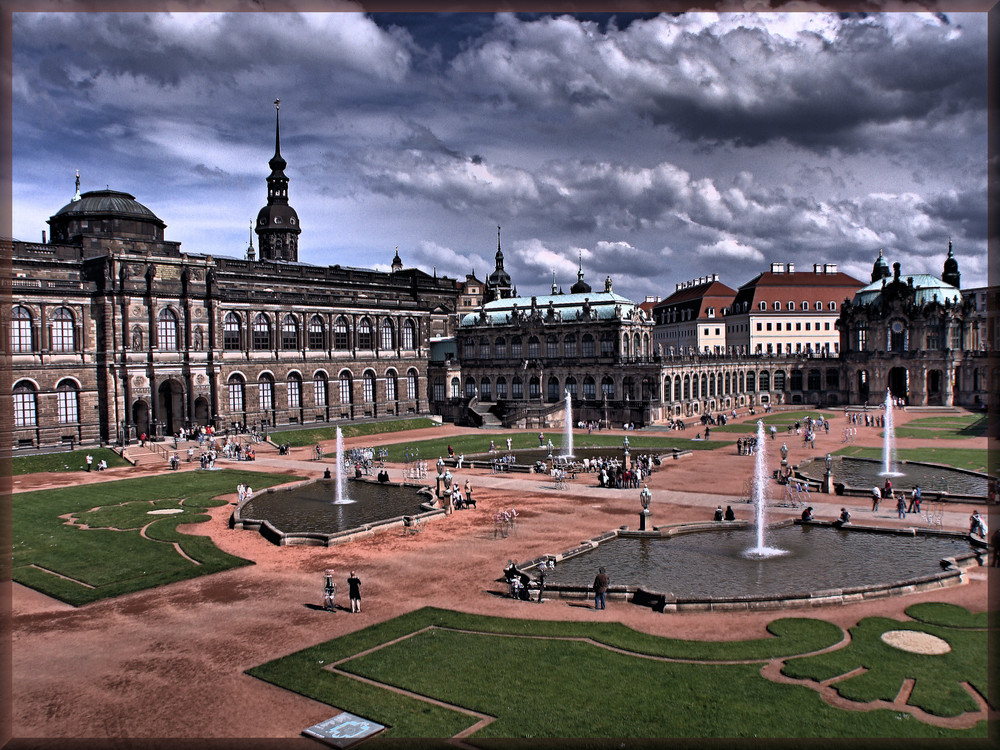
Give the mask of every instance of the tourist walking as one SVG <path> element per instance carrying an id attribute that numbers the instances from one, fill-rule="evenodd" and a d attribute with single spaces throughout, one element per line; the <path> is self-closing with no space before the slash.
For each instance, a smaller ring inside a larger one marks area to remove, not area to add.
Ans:
<path id="1" fill-rule="evenodd" d="M 360 594 L 361 581 L 356 575 L 355 571 L 351 571 L 350 575 L 347 581 L 349 588 L 349 596 L 352 613 L 361 613 L 361 592 Z"/>
<path id="2" fill-rule="evenodd" d="M 906 515 L 906 503 L 905 494 L 901 491 L 897 493 L 897 510 L 899 519 L 905 519 Z"/>
<path id="3" fill-rule="evenodd" d="M 333 571 L 330 569 L 326 569 L 324 577 L 323 602 L 323 609 L 330 611 L 335 611 L 334 599 L 336 592 L 336 584 L 334 580 Z"/>
<path id="4" fill-rule="evenodd" d="M 920 513 L 921 493 L 919 484 L 916 484 L 911 493 L 911 498 L 908 510 L 907 512 L 914 513 L 912 512 Z"/>
<path id="5" fill-rule="evenodd" d="M 872 512 L 877 512 L 879 507 L 880 501 L 882 497 L 882 493 L 878 486 L 873 486 L 871 491 L 873 504 L 872 508 Z"/>
<path id="6" fill-rule="evenodd" d="M 594 581 L 593 586 L 595 593 L 595 610 L 602 609 L 606 609 L 606 593 L 608 589 L 610 580 L 604 567 L 599 567 L 599 571 Z"/>

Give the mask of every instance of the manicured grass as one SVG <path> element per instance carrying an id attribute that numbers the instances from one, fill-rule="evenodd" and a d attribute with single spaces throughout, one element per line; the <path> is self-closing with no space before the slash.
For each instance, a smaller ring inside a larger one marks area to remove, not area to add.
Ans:
<path id="1" fill-rule="evenodd" d="M 208 472 L 194 471 L 13 495 L 13 580 L 76 606 L 98 600 L 252 563 L 219 551 L 208 537 L 181 533 L 176 526 L 208 520 L 203 510 L 223 504 L 217 496 L 234 492 L 238 483 L 245 483 L 258 489 L 299 479 L 295 477 L 254 472 L 225 470 Z M 149 510 L 177 508 L 184 512 L 172 515 L 149 515 Z M 65 514 L 90 528 L 67 525 Z M 175 550 L 175 542 L 197 565 Z M 149 539 L 140 535 L 142 527 Z"/>
<path id="2" fill-rule="evenodd" d="M 810 652 L 839 643 L 843 634 L 837 626 L 821 620 L 798 618 L 778 619 L 768 627 L 774 637 L 738 642 L 684 641 L 641 634 L 617 623 L 532 621 L 472 615 L 431 608 L 425 608 L 250 669 L 247 673 L 312 698 L 364 716 L 388 726 L 385 738 L 452 736 L 475 723 L 476 718 L 328 671 L 325 666 L 345 659 L 338 669 L 437 700 L 493 716 L 496 720 L 469 738 L 650 737 L 985 737 L 986 721 L 967 731 L 942 730 L 893 711 L 846 712 L 828 706 L 809 688 L 773 683 L 760 675 L 761 661 L 744 664 L 721 664 L 726 660 L 759 660 Z M 651 657 L 700 660 L 705 663 L 670 662 Z M 581 640 L 583 637 L 625 652 L 615 651 Z M 981 651 L 976 656 L 985 671 Z M 933 694 L 937 681 L 926 688 Z"/>
<path id="3" fill-rule="evenodd" d="M 538 448 L 538 432 L 508 432 L 480 433 L 413 442 L 402 442 L 387 446 L 390 461 L 401 462 L 405 460 L 404 450 L 418 451 L 419 457 L 427 461 L 449 456 L 447 449 L 450 444 L 457 455 L 462 454 L 467 456 L 478 453 L 488 454 L 491 439 L 495 444 L 498 454 L 506 453 L 506 438 L 511 437 L 513 449 Z M 631 452 L 669 451 L 673 449 L 708 450 L 732 444 L 732 441 L 692 441 L 696 432 L 689 429 L 687 437 L 661 437 L 650 435 L 630 434 L 628 438 Z M 591 435 L 583 433 L 574 433 L 574 447 L 622 447 L 622 436 L 596 432 Z M 561 448 L 563 437 L 560 431 L 543 431 L 546 443 L 551 439 L 557 450 Z"/>
<path id="4" fill-rule="evenodd" d="M 960 439 L 985 436 L 987 432 L 987 419 L 985 415 L 957 415 L 944 417 L 930 417 L 913 420 L 904 425 L 895 428 L 896 437 Z"/>
<path id="5" fill-rule="evenodd" d="M 438 426 L 437 421 L 427 418 L 415 418 L 381 421 L 365 423 L 340 425 L 343 437 L 353 437 L 403 431 Z M 270 434 L 270 439 L 279 444 L 287 443 L 292 447 L 299 447 L 313 445 L 321 441 L 335 440 L 337 425 L 322 427 L 306 428 L 276 432 Z"/>
<path id="6" fill-rule="evenodd" d="M 102 459 L 106 461 L 109 468 L 130 465 L 112 450 L 104 448 L 95 448 L 88 450 L 78 450 L 44 454 L 16 456 L 12 459 L 12 475 L 19 475 L 46 472 L 59 472 L 86 471 L 85 457 L 89 454 L 93 456 L 94 461 L 92 471 L 96 471 L 96 467 Z"/>
<path id="7" fill-rule="evenodd" d="M 896 453 L 899 460 L 935 463 L 978 472 L 987 472 L 988 449 L 940 448 L 897 448 Z M 882 449 L 874 447 L 847 446 L 834 452 L 834 455 L 841 455 L 874 459 L 882 459 Z"/>
<path id="8" fill-rule="evenodd" d="M 881 617 L 870 617 L 850 629 L 852 640 L 848 647 L 823 654 L 790 661 L 783 671 L 790 676 L 821 681 L 845 674 L 860 667 L 866 668 L 864 673 L 835 682 L 834 688 L 842 696 L 854 701 L 893 700 L 898 694 L 905 678 L 915 679 L 915 686 L 907 703 L 939 716 L 954 716 L 977 709 L 977 704 L 961 686 L 960 682 L 967 681 L 983 695 L 987 695 L 987 631 L 956 628 L 924 622 L 917 623 L 903 622 Z M 888 630 L 909 630 L 925 632 L 947 641 L 951 648 L 949 653 L 937 655 L 914 654 L 891 646 L 881 640 L 881 635 Z M 956 614 L 939 612 L 929 615 L 955 620 Z"/>

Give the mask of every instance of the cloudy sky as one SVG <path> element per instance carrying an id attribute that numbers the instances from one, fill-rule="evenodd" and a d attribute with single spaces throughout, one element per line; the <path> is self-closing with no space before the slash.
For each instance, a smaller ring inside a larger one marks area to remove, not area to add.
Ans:
<path id="1" fill-rule="evenodd" d="M 73 197 L 75 169 L 85 191 L 109 187 L 131 193 L 167 223 L 166 236 L 190 253 L 244 256 L 251 222 L 266 201 L 267 160 L 273 155 L 275 98 L 281 99 L 281 151 L 288 164 L 290 202 L 301 218 L 300 261 L 387 268 L 397 245 L 405 265 L 461 279 L 474 271 L 481 279 L 493 268 L 499 224 L 507 268 L 521 294 L 545 293 L 555 278 L 568 291 L 581 256 L 587 280 L 597 287 L 609 273 L 617 291 L 634 299 L 671 293 L 678 282 L 714 272 L 735 288 L 775 261 L 794 261 L 800 269 L 827 261 L 865 281 L 880 247 L 908 273 L 939 272 L 951 237 L 966 287 L 986 284 L 987 26 L 985 13 L 840 15 L 815 13 L 627 15 L 273 13 L 197 14 L 19 13 L 13 22 L 13 235 L 38 242 L 50 216 Z"/>

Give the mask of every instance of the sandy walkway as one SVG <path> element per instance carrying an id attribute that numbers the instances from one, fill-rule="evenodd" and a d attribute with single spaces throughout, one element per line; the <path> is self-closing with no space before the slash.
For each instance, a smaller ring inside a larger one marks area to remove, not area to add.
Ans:
<path id="1" fill-rule="evenodd" d="M 765 625 L 779 613 L 660 614 L 613 599 L 601 614 L 567 600 L 525 603 L 501 597 L 504 587 L 495 582 L 508 558 L 521 560 L 567 548 L 597 533 L 624 524 L 636 526 L 640 507 L 636 491 L 606 491 L 581 478 L 567 491 L 557 491 L 541 476 L 494 477 L 479 469 L 457 473 L 460 481 L 472 477 L 479 508 L 443 517 L 412 537 L 393 531 L 336 548 L 275 547 L 253 532 L 230 531 L 227 524 L 231 505 L 215 509 L 209 522 L 191 527 L 190 532 L 210 535 L 222 550 L 253 560 L 256 565 L 75 608 L 18 585 L 13 585 L 13 731 L 15 737 L 297 737 L 303 728 L 333 715 L 336 710 L 252 679 L 242 671 L 270 659 L 429 604 L 482 614 L 567 620 L 617 620 L 641 631 L 675 637 L 721 640 L 765 637 Z M 729 448 L 671 462 L 651 477 L 653 524 L 709 519 L 716 504 L 735 503 L 754 460 Z M 791 614 L 822 617 L 846 627 L 871 614 L 901 617 L 904 608 L 923 600 L 949 601 L 979 612 L 987 607 L 986 569 L 977 569 L 967 585 L 931 593 Z M 356 569 L 363 582 L 364 613 L 320 611 L 322 570 L 332 566 L 342 587 L 350 569 Z M 256 464 L 239 464 L 240 468 L 322 473 L 323 463 L 308 461 L 309 449 L 298 449 L 289 458 L 261 450 Z M 122 469 L 89 476 L 55 474 L 20 477 L 14 491 L 136 475 Z M 492 515 L 495 510 L 516 505 L 521 519 L 516 535 L 494 539 Z M 820 435 L 813 456 L 840 448 L 843 413 L 836 413 L 829 436 Z M 816 516 L 833 518 L 838 513 L 842 498 L 816 496 Z M 404 435 L 408 441 L 471 431 L 444 425 Z M 972 506 L 957 506 L 946 515 L 947 525 L 964 529 Z M 873 522 L 870 506 L 859 498 L 852 507 L 860 521 Z M 348 445 L 399 441 L 400 434 L 348 441 Z M 876 430 L 860 428 L 859 445 L 877 445 Z M 886 508 L 873 521 L 890 525 L 901 523 Z M 739 517 L 750 518 L 750 506 L 733 504 Z M 792 461 L 801 460 L 805 451 L 789 444 Z M 985 438 L 956 444 L 986 448 Z M 769 461 L 776 467 L 780 459 L 774 449 Z M 772 515 L 795 512 L 776 508 Z M 399 466 L 389 470 L 398 479 Z"/>

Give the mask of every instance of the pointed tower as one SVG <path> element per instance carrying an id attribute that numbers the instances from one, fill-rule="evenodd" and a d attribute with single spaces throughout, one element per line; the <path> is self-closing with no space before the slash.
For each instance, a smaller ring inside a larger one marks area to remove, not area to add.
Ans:
<path id="1" fill-rule="evenodd" d="M 267 205 L 258 212 L 256 231 L 258 237 L 259 255 L 261 260 L 280 260 L 298 262 L 298 236 L 301 231 L 296 211 L 288 203 L 288 177 L 283 173 L 287 164 L 280 154 L 279 107 L 280 100 L 276 99 L 274 103 L 276 111 L 275 144 L 275 152 L 269 163 L 271 172 L 267 179 L 268 192 Z"/>
<path id="2" fill-rule="evenodd" d="M 395 254 L 391 264 L 391 272 L 397 272 L 403 270 L 403 264 L 398 252 L 398 245 L 395 249 Z"/>
<path id="3" fill-rule="evenodd" d="M 944 282 L 958 288 L 960 287 L 960 274 L 957 260 L 954 256 L 953 252 L 951 239 L 949 239 L 948 254 L 944 264 L 943 273 L 941 279 Z"/>
<path id="4" fill-rule="evenodd" d="M 498 226 L 498 234 L 497 251 L 495 257 L 496 264 L 493 272 L 486 278 L 485 287 L 484 302 L 488 302 L 499 299 L 511 298 L 513 295 L 510 275 L 503 268 L 504 258 L 501 248 L 500 235 L 501 226 Z"/>
<path id="5" fill-rule="evenodd" d="M 591 293 L 592 289 L 590 285 L 584 281 L 584 273 L 582 269 L 582 249 L 579 253 L 579 263 L 578 278 L 577 282 L 572 285 L 570 290 L 572 294 L 582 294 Z"/>
<path id="6" fill-rule="evenodd" d="M 255 261 L 255 251 L 253 243 L 253 237 L 254 225 L 252 221 L 250 222 L 249 237 L 249 242 L 248 247 L 246 251 L 246 256 L 248 261 Z"/>

